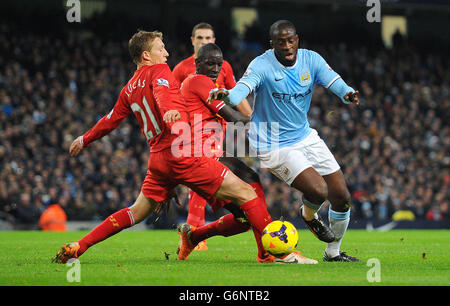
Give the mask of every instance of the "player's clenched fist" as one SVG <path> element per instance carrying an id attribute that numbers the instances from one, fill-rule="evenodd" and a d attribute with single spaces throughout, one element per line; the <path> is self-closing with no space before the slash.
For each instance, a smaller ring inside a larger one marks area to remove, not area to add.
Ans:
<path id="1" fill-rule="evenodd" d="M 79 136 L 73 141 L 70 147 L 69 152 L 71 156 L 76 156 L 84 149 L 83 142 L 83 136 Z"/>
<path id="2" fill-rule="evenodd" d="M 163 119 L 166 123 L 169 123 L 174 122 L 180 119 L 181 117 L 180 113 L 176 110 L 169 110 L 164 114 Z"/>

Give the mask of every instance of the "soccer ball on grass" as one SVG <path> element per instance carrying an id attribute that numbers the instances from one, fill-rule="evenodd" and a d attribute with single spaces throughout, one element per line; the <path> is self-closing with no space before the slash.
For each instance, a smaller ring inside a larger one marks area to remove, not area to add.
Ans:
<path id="1" fill-rule="evenodd" d="M 298 232 L 294 225 L 287 221 L 276 220 L 267 225 L 264 229 L 261 238 L 262 244 L 265 250 L 272 255 L 276 257 L 282 257 L 287 255 L 293 252 L 297 246 L 298 240 Z"/>

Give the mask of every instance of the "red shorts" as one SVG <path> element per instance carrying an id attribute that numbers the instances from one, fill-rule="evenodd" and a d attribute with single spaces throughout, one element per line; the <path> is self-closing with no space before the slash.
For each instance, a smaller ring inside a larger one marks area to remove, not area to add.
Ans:
<path id="1" fill-rule="evenodd" d="M 163 202 L 168 199 L 169 195 L 178 184 L 184 185 L 192 190 L 211 203 L 215 202 L 213 194 L 218 190 L 229 170 L 226 166 L 219 162 L 210 158 L 204 157 L 175 157 L 172 153 L 170 149 L 158 152 L 151 152 L 149 160 L 149 166 L 141 191 L 147 197 L 159 202 Z"/>

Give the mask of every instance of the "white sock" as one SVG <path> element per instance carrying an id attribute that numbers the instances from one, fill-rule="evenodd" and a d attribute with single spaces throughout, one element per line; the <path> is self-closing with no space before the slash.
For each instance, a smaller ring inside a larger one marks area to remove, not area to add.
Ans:
<path id="1" fill-rule="evenodd" d="M 305 210 L 304 206 L 302 206 L 301 209 L 301 213 L 303 217 L 307 217 L 304 210 Z M 314 218 L 317 219 L 318 219 L 318 215 L 317 210 L 314 214 Z"/>
<path id="2" fill-rule="evenodd" d="M 325 251 L 327 256 L 331 258 L 339 255 L 341 243 L 344 235 L 348 227 L 349 222 L 350 218 L 350 209 L 346 212 L 335 212 L 330 207 L 329 212 L 329 218 L 330 228 L 335 235 L 336 239 L 334 242 L 328 243 Z"/>

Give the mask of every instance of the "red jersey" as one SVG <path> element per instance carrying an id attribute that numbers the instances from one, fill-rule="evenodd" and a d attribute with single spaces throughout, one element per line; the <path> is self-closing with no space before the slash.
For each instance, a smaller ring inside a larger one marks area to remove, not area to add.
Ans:
<path id="1" fill-rule="evenodd" d="M 118 99 L 114 107 L 109 114 L 100 119 L 92 128 L 83 135 L 83 145 L 87 146 L 94 141 L 106 135 L 116 128 L 124 118 L 133 112 L 138 120 L 142 133 L 144 134 L 150 147 L 150 152 L 156 152 L 164 150 L 171 147 L 174 141 L 178 136 L 171 133 L 171 128 L 172 124 L 166 124 L 163 120 L 163 115 L 169 110 L 178 110 L 182 116 L 180 120 L 188 122 L 188 117 L 186 110 L 185 103 L 180 93 L 178 85 L 167 64 L 157 64 L 155 65 L 146 65 L 136 70 L 133 76 L 121 91 Z"/>
<path id="2" fill-rule="evenodd" d="M 193 55 L 184 60 L 177 64 L 173 70 L 174 77 L 178 82 L 180 86 L 185 79 L 190 75 L 195 74 L 196 70 L 195 60 Z M 227 61 L 223 60 L 222 68 L 216 81 L 216 87 L 219 88 L 232 89 L 236 84 L 232 67 Z"/>
<path id="3" fill-rule="evenodd" d="M 192 129 L 192 134 L 193 144 L 195 148 L 195 156 L 199 156 L 198 150 L 204 147 L 205 143 L 208 142 L 206 148 L 210 148 L 215 157 L 219 157 L 223 154 L 222 146 L 224 135 L 226 128 L 226 121 L 217 114 L 221 108 L 225 106 L 225 102 L 218 100 L 213 100 L 210 105 L 206 102 L 208 98 L 210 90 L 216 88 L 215 84 L 207 75 L 193 74 L 185 79 L 181 87 L 181 93 L 185 101 L 186 108 L 189 114 L 190 122 Z M 210 152 L 202 152 L 207 155 Z M 201 136 L 201 141 L 197 138 Z M 201 143 L 201 148 L 199 147 Z"/>

